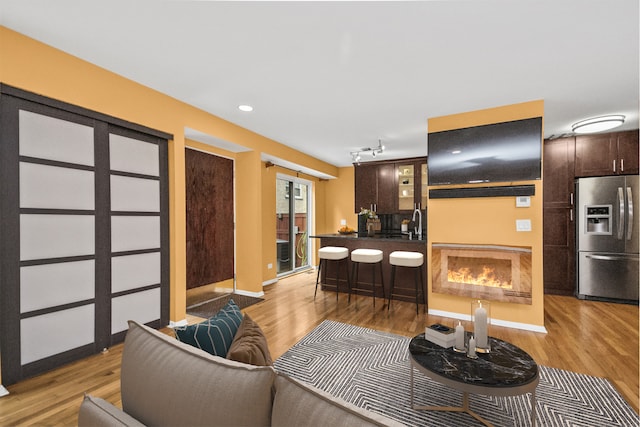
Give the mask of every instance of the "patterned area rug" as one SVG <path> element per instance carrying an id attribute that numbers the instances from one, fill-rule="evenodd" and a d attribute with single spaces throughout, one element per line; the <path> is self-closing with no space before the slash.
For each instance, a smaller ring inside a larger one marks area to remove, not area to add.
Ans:
<path id="1" fill-rule="evenodd" d="M 188 314 L 204 318 L 209 318 L 213 316 L 232 298 L 241 310 L 251 305 L 264 301 L 265 299 L 232 293 L 228 293 L 226 294 L 215 298 L 211 300 L 189 306 L 186 310 Z"/>
<path id="2" fill-rule="evenodd" d="M 467 413 L 413 410 L 410 405 L 410 379 L 408 346 L 410 338 L 326 320 L 274 362 L 276 369 L 290 376 L 311 384 L 360 407 L 383 414 L 411 426 L 479 426 L 478 422 Z M 606 379 L 578 374 L 568 371 L 540 366 L 540 380 L 536 392 L 536 414 L 537 426 L 640 426 L 640 418 Z M 495 397 L 470 394 L 470 408 L 496 426 L 531 426 L 529 395 L 510 397 Z M 462 393 L 439 384 L 414 371 L 415 405 L 454 406 L 462 405 Z"/>

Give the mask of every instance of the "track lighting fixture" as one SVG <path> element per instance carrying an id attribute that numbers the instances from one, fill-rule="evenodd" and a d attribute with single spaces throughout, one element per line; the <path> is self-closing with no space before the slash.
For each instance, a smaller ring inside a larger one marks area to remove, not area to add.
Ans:
<path id="1" fill-rule="evenodd" d="M 365 147 L 357 151 L 351 152 L 352 159 L 353 163 L 359 164 L 362 158 L 360 153 L 369 153 L 375 158 L 378 154 L 382 154 L 386 148 L 382 144 L 379 138 L 377 147 Z"/>

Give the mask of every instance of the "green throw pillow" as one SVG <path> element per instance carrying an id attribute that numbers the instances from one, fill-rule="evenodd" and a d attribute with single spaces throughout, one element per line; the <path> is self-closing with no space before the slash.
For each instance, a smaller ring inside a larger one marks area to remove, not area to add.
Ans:
<path id="1" fill-rule="evenodd" d="M 228 303 L 214 316 L 209 319 L 198 324 L 175 328 L 176 338 L 180 341 L 201 349 L 211 354 L 225 358 L 243 318 L 240 309 L 231 298 Z"/>

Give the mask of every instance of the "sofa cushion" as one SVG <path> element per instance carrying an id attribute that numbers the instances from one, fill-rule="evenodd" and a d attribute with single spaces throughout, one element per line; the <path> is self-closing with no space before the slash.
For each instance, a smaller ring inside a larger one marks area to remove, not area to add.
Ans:
<path id="1" fill-rule="evenodd" d="M 379 414 L 374 413 L 357 407 L 341 399 L 282 374 L 278 373 L 275 382 L 276 391 L 272 411 L 271 425 L 276 427 L 287 426 L 299 426 L 322 425 L 335 427 L 372 426 L 403 426 L 403 424 Z"/>
<path id="2" fill-rule="evenodd" d="M 130 321 L 123 350 L 121 374 L 121 394 L 123 410 L 146 425 L 183 426 L 221 425 L 230 426 L 262 426 L 270 424 L 272 401 L 272 389 L 275 373 L 272 367 L 251 366 L 211 355 L 146 326 Z"/>
<path id="3" fill-rule="evenodd" d="M 132 417 L 103 399 L 95 397 L 89 395 L 85 395 L 78 414 L 78 427 L 92 427 L 102 425 L 108 426 L 137 427 L 143 427 L 145 426 Z"/>
<path id="4" fill-rule="evenodd" d="M 259 325 L 252 320 L 249 315 L 245 313 L 244 317 L 229 350 L 227 354 L 228 359 L 250 364 L 264 366 L 273 365 L 266 338 Z"/>
<path id="5" fill-rule="evenodd" d="M 237 331 L 242 321 L 242 314 L 239 308 L 231 298 L 226 305 L 214 316 L 198 324 L 175 328 L 176 338 L 181 341 L 206 351 L 211 354 L 225 358 L 231 345 Z"/>

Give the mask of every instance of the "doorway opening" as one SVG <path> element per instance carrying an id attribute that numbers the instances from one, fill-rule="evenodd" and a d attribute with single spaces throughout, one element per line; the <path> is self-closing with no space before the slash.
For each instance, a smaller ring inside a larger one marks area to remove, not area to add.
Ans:
<path id="1" fill-rule="evenodd" d="M 310 267 L 309 257 L 310 245 L 309 233 L 311 221 L 311 182 L 303 179 L 278 173 L 276 181 L 276 234 L 277 256 L 277 276 L 289 274 Z"/>

